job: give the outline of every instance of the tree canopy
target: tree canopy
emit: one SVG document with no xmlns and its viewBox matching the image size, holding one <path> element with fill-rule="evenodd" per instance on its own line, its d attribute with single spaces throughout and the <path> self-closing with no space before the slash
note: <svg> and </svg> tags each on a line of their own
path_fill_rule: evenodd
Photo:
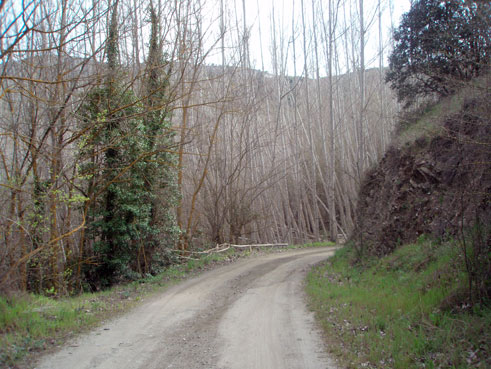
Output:
<svg viewBox="0 0 491 369">
<path fill-rule="evenodd" d="M 411 105 L 417 97 L 434 95 L 444 96 L 452 93 L 456 87 L 456 82 L 468 80 L 483 73 L 489 64 L 489 57 L 491 50 L 491 3 L 487 1 L 442 0 L 415 0 L 412 5 L 410 11 L 403 16 L 400 26 L 394 33 L 395 47 L 389 59 L 389 71 L 386 76 L 386 80 L 397 93 L 399 101 L 405 102 L 407 106 Z"/>
</svg>

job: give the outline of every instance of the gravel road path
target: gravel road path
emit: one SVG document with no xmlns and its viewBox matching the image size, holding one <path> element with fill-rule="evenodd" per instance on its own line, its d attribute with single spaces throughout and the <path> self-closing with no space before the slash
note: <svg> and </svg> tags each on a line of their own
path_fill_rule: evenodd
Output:
<svg viewBox="0 0 491 369">
<path fill-rule="evenodd" d="M 320 334 L 315 327 L 312 315 L 305 306 L 303 287 L 303 279 L 310 266 L 327 258 L 333 254 L 332 249 L 318 248 L 289 251 L 247 259 L 213 270 L 173 287 L 120 318 L 114 320 L 71 343 L 56 353 L 42 358 L 35 367 L 39 369 L 84 369 L 88 368 L 109 369 L 163 369 L 167 368 L 180 369 L 333 369 L 334 365 L 325 354 Z"/>
</svg>

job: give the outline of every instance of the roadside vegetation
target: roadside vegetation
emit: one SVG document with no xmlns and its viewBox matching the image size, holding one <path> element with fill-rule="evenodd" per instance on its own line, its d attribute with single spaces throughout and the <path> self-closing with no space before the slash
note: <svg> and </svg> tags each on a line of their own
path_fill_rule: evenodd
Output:
<svg viewBox="0 0 491 369">
<path fill-rule="evenodd" d="M 337 251 L 336 255 L 325 264 L 314 268 L 307 277 L 307 290 L 311 305 L 328 338 L 328 348 L 347 368 L 491 368 L 490 346 L 491 338 L 491 311 L 488 301 L 468 302 L 468 275 L 460 241 L 437 242 L 421 236 L 416 243 L 402 246 L 389 255 L 382 258 L 370 257 L 355 264 L 356 253 L 353 247 L 347 246 Z"/>
</svg>

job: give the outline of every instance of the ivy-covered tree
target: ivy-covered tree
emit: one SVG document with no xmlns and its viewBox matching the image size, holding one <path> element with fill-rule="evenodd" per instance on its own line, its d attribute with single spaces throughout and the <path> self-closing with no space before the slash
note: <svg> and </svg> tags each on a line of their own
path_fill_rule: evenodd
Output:
<svg viewBox="0 0 491 369">
<path fill-rule="evenodd" d="M 109 285 L 117 278 L 131 276 L 134 262 L 137 258 L 139 248 L 149 233 L 153 232 L 150 225 L 151 204 L 148 200 L 148 191 L 145 180 L 148 164 L 146 160 L 152 153 L 148 151 L 146 131 L 141 118 L 143 114 L 142 107 L 135 103 L 136 98 L 132 92 L 117 86 L 111 90 L 104 86 L 95 89 L 89 94 L 87 103 L 83 109 L 85 123 L 89 128 L 80 146 L 80 154 L 86 157 L 80 172 L 87 177 L 86 196 L 92 200 L 88 210 L 88 220 L 87 241 L 91 243 L 88 255 L 93 261 L 88 277 L 94 284 Z M 117 101 L 121 108 L 112 105 L 111 110 L 106 109 L 108 100 Z"/>
<path fill-rule="evenodd" d="M 151 9 L 152 31 L 143 98 L 137 98 L 132 89 L 124 85 L 124 75 L 119 72 L 117 34 L 117 1 L 113 6 L 106 51 L 108 72 L 104 84 L 92 90 L 82 111 L 86 132 L 79 147 L 79 154 L 85 158 L 81 173 L 86 176 L 86 196 L 92 200 L 87 211 L 88 223 L 87 242 L 91 243 L 88 256 L 93 262 L 86 272 L 87 279 L 94 285 L 106 286 L 121 278 L 129 278 L 153 271 L 152 266 L 163 259 L 166 246 L 173 245 L 173 236 L 176 232 L 172 215 L 176 194 L 173 155 L 168 148 L 173 144 L 167 110 L 166 93 L 167 81 L 158 40 L 158 27 L 155 12 Z"/>
<path fill-rule="evenodd" d="M 174 133 L 172 129 L 170 120 L 168 88 L 169 84 L 170 64 L 166 61 L 162 51 L 162 44 L 160 38 L 160 17 L 151 0 L 148 9 L 151 29 L 148 55 L 144 77 L 143 106 L 145 112 L 143 121 L 144 125 L 147 149 L 152 154 L 146 158 L 145 174 L 146 202 L 150 204 L 150 224 L 153 230 L 148 236 L 144 247 L 140 251 L 137 261 L 139 270 L 148 272 L 155 268 L 155 263 L 159 264 L 166 260 L 165 252 L 174 246 L 175 240 L 179 233 L 175 217 L 175 207 L 177 203 L 178 193 L 176 179 L 176 172 L 177 158 L 174 149 Z"/>
<path fill-rule="evenodd" d="M 491 3 L 487 1 L 441 0 L 415 0 L 408 13 L 403 16 L 400 26 L 394 34 L 395 47 L 389 59 L 389 70 L 386 76 L 386 80 L 397 93 L 399 100 L 405 102 L 407 106 L 411 105 L 417 97 L 434 95 L 443 96 L 450 94 L 456 89 L 456 82 L 468 80 L 483 73 L 488 68 L 491 49 Z"/>
</svg>

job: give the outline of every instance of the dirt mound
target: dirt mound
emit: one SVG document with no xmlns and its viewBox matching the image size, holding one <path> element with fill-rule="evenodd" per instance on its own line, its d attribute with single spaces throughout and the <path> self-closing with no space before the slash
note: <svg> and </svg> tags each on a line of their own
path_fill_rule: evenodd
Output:
<svg viewBox="0 0 491 369">
<path fill-rule="evenodd" d="M 389 253 L 400 244 L 414 241 L 422 234 L 429 234 L 442 238 L 459 235 L 462 229 L 462 221 L 465 228 L 474 223 L 477 216 L 484 225 L 491 224 L 491 207 L 490 203 L 491 185 L 491 94 L 488 90 L 465 100 L 458 112 L 438 118 L 439 133 L 430 137 L 423 135 L 413 142 L 402 147 L 391 147 L 377 167 L 367 174 L 361 188 L 359 201 L 357 226 L 352 238 L 371 254 L 382 255 Z"/>
</svg>

